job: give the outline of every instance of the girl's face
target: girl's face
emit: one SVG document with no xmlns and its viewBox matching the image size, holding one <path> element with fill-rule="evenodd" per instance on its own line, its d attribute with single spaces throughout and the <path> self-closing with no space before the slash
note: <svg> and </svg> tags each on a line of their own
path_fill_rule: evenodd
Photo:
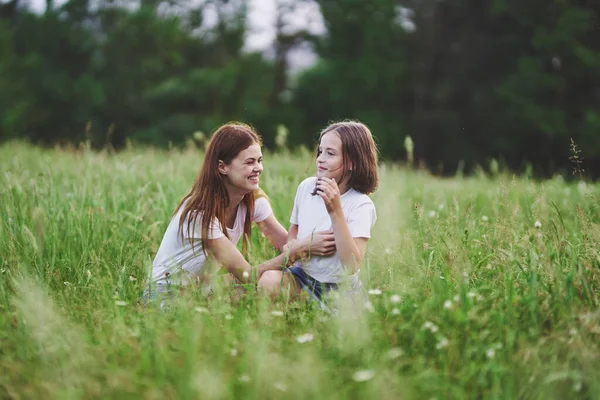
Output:
<svg viewBox="0 0 600 400">
<path fill-rule="evenodd" d="M 225 175 L 226 182 L 234 188 L 244 192 L 250 192 L 259 188 L 259 178 L 263 169 L 261 148 L 259 144 L 253 144 L 238 154 L 228 165 L 222 164 L 219 168 L 221 174 Z"/>
<path fill-rule="evenodd" d="M 317 163 L 317 177 L 327 177 L 335 180 L 339 184 L 344 171 L 343 165 L 342 146 L 342 142 L 338 134 L 334 131 L 325 133 L 321 138 L 318 150 Z"/>
</svg>

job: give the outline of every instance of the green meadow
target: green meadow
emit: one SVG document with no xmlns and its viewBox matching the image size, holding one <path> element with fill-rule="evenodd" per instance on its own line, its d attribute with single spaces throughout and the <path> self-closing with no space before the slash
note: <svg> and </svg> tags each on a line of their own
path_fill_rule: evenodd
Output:
<svg viewBox="0 0 600 400">
<path fill-rule="evenodd" d="M 217 288 L 208 300 L 195 291 L 183 291 L 168 311 L 140 302 L 153 258 L 175 206 L 189 188 L 200 167 L 203 153 L 196 148 L 163 150 L 134 147 L 115 154 L 88 150 L 42 149 L 18 142 L 0 145 L 0 398 L 22 399 L 39 398 L 250 399 L 289 398 L 358 399 L 596 399 L 600 397 L 600 209 L 598 185 L 557 177 L 541 182 L 507 173 L 441 178 L 394 164 L 380 165 L 381 187 L 372 197 L 379 215 L 360 274 L 371 303 L 361 312 L 345 306 L 332 316 L 311 303 L 265 302 L 251 289 L 238 301 L 233 301 L 228 291 Z M 261 185 L 271 200 L 275 215 L 287 227 L 297 185 L 315 170 L 312 152 L 266 152 Z M 276 253 L 255 228 L 249 257 L 254 265 Z"/>
</svg>

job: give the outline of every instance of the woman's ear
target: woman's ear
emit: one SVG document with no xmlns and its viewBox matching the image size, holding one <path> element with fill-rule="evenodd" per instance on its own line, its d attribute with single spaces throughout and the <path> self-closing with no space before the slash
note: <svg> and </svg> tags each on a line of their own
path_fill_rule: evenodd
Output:
<svg viewBox="0 0 600 400">
<path fill-rule="evenodd" d="M 228 171 L 227 172 L 227 168 L 225 164 L 222 160 L 219 160 L 218 163 L 218 168 L 219 172 L 223 175 L 227 175 Z"/>
</svg>

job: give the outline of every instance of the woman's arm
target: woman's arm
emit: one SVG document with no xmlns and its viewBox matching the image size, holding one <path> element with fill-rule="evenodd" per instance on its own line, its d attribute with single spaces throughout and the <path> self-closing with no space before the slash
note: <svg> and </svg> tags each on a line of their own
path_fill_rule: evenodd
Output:
<svg viewBox="0 0 600 400">
<path fill-rule="evenodd" d="M 287 241 L 288 233 L 273 214 L 272 214 L 264 220 L 257 223 L 258 226 L 261 231 L 274 247 L 281 251 L 282 251 L 283 247 Z"/>
<path fill-rule="evenodd" d="M 280 270 L 285 266 L 290 265 L 302 256 L 308 250 L 299 243 L 291 247 L 288 252 L 283 253 L 276 257 L 257 266 L 253 267 L 247 262 L 237 248 L 225 237 L 221 237 L 217 239 L 209 239 L 206 241 L 208 250 L 211 256 L 215 258 L 225 269 L 241 282 L 251 282 L 254 270 L 256 270 L 256 280 L 266 271 L 271 270 Z"/>
</svg>

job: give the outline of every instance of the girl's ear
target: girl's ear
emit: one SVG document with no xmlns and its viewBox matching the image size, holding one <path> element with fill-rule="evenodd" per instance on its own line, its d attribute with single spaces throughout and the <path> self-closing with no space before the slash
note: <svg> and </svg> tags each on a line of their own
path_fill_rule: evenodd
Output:
<svg viewBox="0 0 600 400">
<path fill-rule="evenodd" d="M 228 171 L 227 172 L 227 168 L 225 164 L 222 160 L 219 160 L 218 163 L 218 168 L 219 172 L 223 175 L 227 175 Z"/>
</svg>

